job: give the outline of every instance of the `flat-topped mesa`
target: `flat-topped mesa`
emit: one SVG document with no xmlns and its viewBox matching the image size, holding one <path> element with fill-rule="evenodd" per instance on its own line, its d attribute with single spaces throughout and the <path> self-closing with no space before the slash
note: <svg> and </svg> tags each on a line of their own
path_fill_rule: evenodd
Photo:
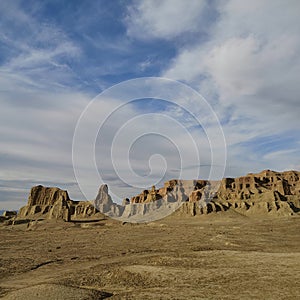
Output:
<svg viewBox="0 0 300 300">
<path fill-rule="evenodd" d="M 62 190 L 56 187 L 44 187 L 41 185 L 39 185 L 32 188 L 28 199 L 28 206 L 41 205 L 39 206 L 48 205 L 54 205 L 57 201 L 61 200 L 62 202 L 66 204 L 70 199 L 67 191 L 66 190 Z"/>
<path fill-rule="evenodd" d="M 21 208 L 18 213 L 17 218 L 24 218 L 33 219 L 37 218 L 56 219 L 61 219 L 65 221 L 69 221 L 72 219 L 81 219 L 94 216 L 97 212 L 95 207 L 92 202 L 86 201 L 74 201 L 70 199 L 67 191 L 60 189 L 56 187 L 46 187 L 39 185 L 31 188 L 28 199 L 27 205 Z"/>
<path fill-rule="evenodd" d="M 39 185 L 32 188 L 29 195 L 27 205 L 21 208 L 18 214 L 19 217 L 25 217 L 32 216 L 36 214 L 45 215 L 50 219 L 62 219 L 66 221 L 70 221 L 70 207 L 71 201 L 67 192 L 67 191 L 54 187 L 44 187 Z"/>
</svg>

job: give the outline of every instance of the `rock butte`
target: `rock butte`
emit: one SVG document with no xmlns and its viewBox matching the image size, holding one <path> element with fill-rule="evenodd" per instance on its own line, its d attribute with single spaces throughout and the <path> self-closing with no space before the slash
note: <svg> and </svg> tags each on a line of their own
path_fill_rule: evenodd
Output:
<svg viewBox="0 0 300 300">
<path fill-rule="evenodd" d="M 61 219 L 68 221 L 83 219 L 103 218 L 104 214 L 108 216 L 120 218 L 131 218 L 134 222 L 136 215 L 146 215 L 151 209 L 155 210 L 161 207 L 169 207 L 175 203 L 173 207 L 178 215 L 196 215 L 223 212 L 234 210 L 243 215 L 270 214 L 276 216 L 292 215 L 300 212 L 300 172 L 294 171 L 277 172 L 269 170 L 265 170 L 257 174 L 250 174 L 236 178 L 223 178 L 212 197 L 206 197 L 212 190 L 207 190 L 207 186 L 213 186 L 214 182 L 209 182 L 205 180 L 171 180 L 166 182 L 162 188 L 156 190 L 154 186 L 149 190 L 145 190 L 140 194 L 130 199 L 124 199 L 122 206 L 114 203 L 108 193 L 108 185 L 102 185 L 94 201 L 72 201 L 67 192 L 58 188 L 38 186 L 33 187 L 30 192 L 27 205 L 21 208 L 17 216 L 12 216 L 11 222 L 17 222 L 23 219 L 31 220 L 39 218 L 48 219 Z"/>
</svg>

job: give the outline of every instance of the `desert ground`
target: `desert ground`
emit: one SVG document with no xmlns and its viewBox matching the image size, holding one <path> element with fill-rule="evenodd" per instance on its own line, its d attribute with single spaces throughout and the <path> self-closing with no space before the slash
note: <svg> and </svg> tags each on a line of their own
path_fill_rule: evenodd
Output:
<svg viewBox="0 0 300 300">
<path fill-rule="evenodd" d="M 4 226 L 0 227 L 0 296 L 4 299 L 300 299 L 300 220 L 299 215 L 295 216 L 270 218 L 266 216 L 254 217 L 246 217 L 233 212 L 223 212 L 214 214 L 190 217 L 174 215 L 152 223 L 140 224 L 122 223 L 105 218 L 101 220 L 69 222 L 54 220 L 32 221 L 27 224 Z"/>
</svg>

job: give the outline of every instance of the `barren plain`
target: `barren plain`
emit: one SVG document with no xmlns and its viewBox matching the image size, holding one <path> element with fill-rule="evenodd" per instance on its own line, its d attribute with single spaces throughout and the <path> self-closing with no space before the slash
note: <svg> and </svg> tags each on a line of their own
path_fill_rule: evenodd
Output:
<svg viewBox="0 0 300 300">
<path fill-rule="evenodd" d="M 300 225 L 299 215 L 280 217 L 258 216 L 244 216 L 231 210 L 208 215 L 190 216 L 179 216 L 175 214 L 159 221 L 143 224 L 122 223 L 109 219 L 67 222 L 60 220 L 50 220 L 32 221 L 26 224 L 0 226 L 0 296 L 4 299 L 300 299 L 300 241 L 299 237 Z"/>
</svg>

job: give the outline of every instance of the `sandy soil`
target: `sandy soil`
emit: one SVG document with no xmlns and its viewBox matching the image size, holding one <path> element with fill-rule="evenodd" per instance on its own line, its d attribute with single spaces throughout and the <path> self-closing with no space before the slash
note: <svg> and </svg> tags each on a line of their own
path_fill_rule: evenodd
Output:
<svg viewBox="0 0 300 300">
<path fill-rule="evenodd" d="M 264 217 L 250 218 L 231 213 L 222 213 L 214 215 L 191 217 L 172 217 L 153 223 L 136 225 L 132 224 L 122 224 L 108 220 L 101 220 L 97 222 L 83 222 L 71 223 L 43 221 L 20 225 L 0 227 L 0 296 L 4 299 L 300 299 L 300 217 L 268 218 Z"/>
</svg>

